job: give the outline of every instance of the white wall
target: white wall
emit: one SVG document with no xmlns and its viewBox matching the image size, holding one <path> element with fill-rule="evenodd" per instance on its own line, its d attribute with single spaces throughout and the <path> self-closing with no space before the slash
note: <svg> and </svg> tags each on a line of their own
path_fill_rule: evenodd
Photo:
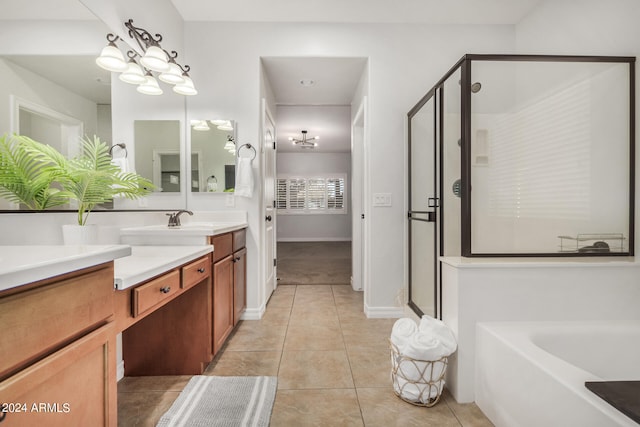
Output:
<svg viewBox="0 0 640 427">
<path fill-rule="evenodd" d="M 238 120 L 238 140 L 242 143 L 260 141 L 260 97 L 265 95 L 260 80 L 260 56 L 368 57 L 368 99 L 369 135 L 367 161 L 370 177 L 366 185 L 371 193 L 392 193 L 393 207 L 376 208 L 366 207 L 370 214 L 368 218 L 369 288 L 368 307 L 396 307 L 396 294 L 404 287 L 405 206 L 404 201 L 405 114 L 447 70 L 464 54 L 470 52 L 513 53 L 513 26 L 455 26 L 255 23 L 187 22 L 185 26 L 185 50 L 192 66 L 191 75 L 198 86 L 199 95 L 188 99 L 188 114 L 196 117 L 223 116 Z M 261 222 L 260 196 L 256 195 L 250 200 L 236 198 L 237 208 L 248 210 L 250 228 L 259 229 Z M 203 41 L 211 40 L 209 47 L 215 47 L 220 39 L 225 41 L 225 55 L 221 56 L 218 49 L 203 49 Z M 210 209 L 224 209 L 224 197 L 210 200 Z M 250 288 L 249 293 L 258 292 Z"/>
<path fill-rule="evenodd" d="M 278 214 L 277 241 L 346 241 L 351 240 L 351 153 L 277 153 L 277 169 L 279 175 L 316 174 L 343 173 L 347 175 L 346 190 L 347 211 L 343 214 Z"/>
</svg>

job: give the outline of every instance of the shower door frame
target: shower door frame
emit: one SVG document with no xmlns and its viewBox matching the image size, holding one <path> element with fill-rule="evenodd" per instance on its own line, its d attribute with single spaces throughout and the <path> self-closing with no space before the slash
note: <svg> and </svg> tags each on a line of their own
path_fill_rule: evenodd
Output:
<svg viewBox="0 0 640 427">
<path fill-rule="evenodd" d="M 438 121 L 435 128 L 434 155 L 435 162 L 434 175 L 434 195 L 436 202 L 432 212 L 435 229 L 434 249 L 435 253 L 434 268 L 434 317 L 441 318 L 442 302 L 441 262 L 438 258 L 444 254 L 444 231 L 443 220 L 444 208 L 440 202 L 443 191 L 443 151 L 444 139 L 443 120 L 444 84 L 454 73 L 460 70 L 461 100 L 460 147 L 460 187 L 461 203 L 460 240 L 461 257 L 563 257 L 634 256 L 635 202 L 635 57 L 611 56 L 534 55 L 467 54 L 452 66 L 443 76 L 418 102 L 407 114 L 408 132 L 408 191 L 407 195 L 408 223 L 408 306 L 421 317 L 424 313 L 412 298 L 412 255 L 411 222 L 417 219 L 411 215 L 426 212 L 411 212 L 411 205 L 411 120 L 430 99 L 434 98 L 434 120 Z M 627 63 L 629 67 L 629 224 L 628 252 L 610 253 L 569 253 L 565 252 L 539 253 L 472 253 L 472 229 L 471 192 L 465 190 L 471 188 L 471 121 L 472 117 L 471 98 L 471 73 L 473 61 L 579 62 L 594 62 Z"/>
<path fill-rule="evenodd" d="M 634 256 L 635 212 L 635 66 L 636 57 L 623 56 L 590 56 L 568 55 L 522 55 L 500 54 L 467 54 L 461 58 L 454 68 L 461 67 L 461 136 L 461 201 L 462 205 L 461 236 L 461 256 L 468 257 L 582 257 Z M 471 188 L 471 149 L 472 109 L 471 105 L 472 65 L 474 61 L 548 62 L 558 62 L 625 63 L 629 64 L 629 177 L 628 248 L 626 252 L 587 253 L 571 252 L 545 252 L 473 253 L 472 248 L 472 212 L 471 191 L 465 191 Z"/>
<path fill-rule="evenodd" d="M 442 264 L 439 259 L 444 253 L 444 224 L 442 220 L 444 216 L 444 207 L 441 202 L 443 191 L 443 168 L 444 160 L 443 156 L 444 138 L 444 115 L 442 110 L 444 103 L 444 84 L 463 64 L 465 57 L 463 57 L 425 94 L 407 114 L 408 136 L 408 194 L 407 198 L 408 214 L 408 277 L 408 305 L 419 317 L 425 314 L 412 298 L 412 263 L 411 250 L 412 246 L 411 229 L 412 221 L 425 221 L 412 216 L 416 214 L 432 213 L 433 219 L 428 222 L 433 222 L 435 227 L 434 252 L 434 275 L 433 279 L 434 295 L 434 318 L 441 318 L 442 312 L 442 283 L 441 278 Z M 411 211 L 411 196 L 412 192 L 411 173 L 411 145 L 412 141 L 411 132 L 411 120 L 430 99 L 434 99 L 434 172 L 434 194 L 435 204 L 432 211 L 426 212 Z"/>
</svg>

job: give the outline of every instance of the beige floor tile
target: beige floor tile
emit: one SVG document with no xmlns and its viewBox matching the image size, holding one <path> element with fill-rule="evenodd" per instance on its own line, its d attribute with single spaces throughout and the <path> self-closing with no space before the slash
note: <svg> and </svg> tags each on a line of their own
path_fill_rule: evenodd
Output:
<svg viewBox="0 0 640 427">
<path fill-rule="evenodd" d="M 358 400 L 366 427 L 384 427 L 395 426 L 408 427 L 412 426 L 421 427 L 459 427 L 460 424 L 451 410 L 442 400 L 433 407 L 429 408 L 416 406 L 403 401 L 395 395 L 392 388 L 357 388 Z"/>
<path fill-rule="evenodd" d="M 307 389 L 330 388 L 353 388 L 354 385 L 346 353 L 345 351 L 283 351 L 278 378 L 278 389 Z"/>
<path fill-rule="evenodd" d="M 493 427 L 493 424 L 486 417 L 475 403 L 458 404 L 449 392 L 445 388 L 441 401 L 445 402 L 453 412 L 463 427 Z"/>
<path fill-rule="evenodd" d="M 337 326 L 340 324 L 338 315 L 335 306 L 333 309 L 319 310 L 312 310 L 306 311 L 302 309 L 293 310 L 289 321 L 289 325 L 302 324 L 330 323 Z"/>
<path fill-rule="evenodd" d="M 291 311 L 291 307 L 285 307 L 283 308 L 268 308 L 263 317 L 258 321 L 263 324 L 288 325 Z"/>
<path fill-rule="evenodd" d="M 265 323 L 264 324 L 257 321 L 244 321 L 239 325 L 237 330 L 227 343 L 225 351 L 281 351 L 283 345 L 287 327 L 286 325 L 280 325 Z"/>
<path fill-rule="evenodd" d="M 302 325 L 300 324 L 292 325 L 288 328 L 284 346 L 284 351 L 301 350 L 344 350 L 345 348 L 340 327 L 333 323 L 318 323 L 316 324 L 310 324 Z"/>
<path fill-rule="evenodd" d="M 117 383 L 117 388 L 119 393 L 141 392 L 158 391 L 182 391 L 192 376 L 188 375 L 182 375 L 180 376 L 151 376 L 125 377 Z"/>
<path fill-rule="evenodd" d="M 390 319 L 366 319 L 361 321 L 345 322 L 340 321 L 346 346 L 348 350 L 379 348 L 388 349 L 391 330 L 393 323 L 388 321 Z"/>
<path fill-rule="evenodd" d="M 341 323 L 351 323 L 363 321 L 366 321 L 367 319 L 361 304 L 358 304 L 358 306 L 354 305 L 336 305 L 337 312 Z"/>
<path fill-rule="evenodd" d="M 296 291 L 296 296 L 301 295 L 314 293 L 315 294 L 333 294 L 332 285 L 328 284 L 309 284 L 307 285 L 301 285 L 297 286 Z"/>
<path fill-rule="evenodd" d="M 294 301 L 294 307 L 315 308 L 321 306 L 328 306 L 335 307 L 335 303 L 333 294 L 329 293 L 328 294 L 322 293 L 307 293 L 305 294 L 296 294 Z"/>
<path fill-rule="evenodd" d="M 278 295 L 273 295 L 269 300 L 266 307 L 266 311 L 274 309 L 278 309 L 289 308 L 293 305 L 294 299 L 294 294 L 280 294 Z"/>
<path fill-rule="evenodd" d="M 370 349 L 366 350 L 348 350 L 348 356 L 356 388 L 367 387 L 387 387 L 391 385 L 390 373 L 391 369 L 390 352 L 386 349 Z"/>
<path fill-rule="evenodd" d="M 291 295 L 295 294 L 296 290 L 296 286 L 294 285 L 278 285 L 276 289 L 274 290 L 273 295 Z"/>
<path fill-rule="evenodd" d="M 270 427 L 298 427 L 315 426 L 322 427 L 359 426 L 363 425 L 356 394 L 354 389 L 334 389 L 330 390 L 278 390 L 277 393 L 271 418 Z"/>
<path fill-rule="evenodd" d="M 165 412 L 169 409 L 180 393 L 177 391 L 159 391 L 155 392 L 145 392 L 123 393 L 118 393 L 118 427 L 154 427 Z"/>
<path fill-rule="evenodd" d="M 228 351 L 223 353 L 217 361 L 212 362 L 202 375 L 225 376 L 277 376 L 281 357 L 281 352 L 264 352 L 242 351 Z"/>
</svg>

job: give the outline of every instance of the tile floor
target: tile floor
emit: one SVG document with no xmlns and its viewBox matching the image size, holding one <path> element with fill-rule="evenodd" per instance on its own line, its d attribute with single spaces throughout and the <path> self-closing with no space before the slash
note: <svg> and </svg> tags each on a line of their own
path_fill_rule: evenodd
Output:
<svg viewBox="0 0 640 427">
<path fill-rule="evenodd" d="M 404 402 L 394 395 L 390 383 L 389 374 L 390 368 L 388 338 L 395 319 L 367 319 L 362 312 L 362 293 L 352 291 L 349 285 L 285 285 L 278 287 L 269 301 L 265 315 L 260 321 L 245 321 L 241 322 L 221 353 L 212 362 L 204 375 L 265 375 L 278 377 L 278 389 L 271 419 L 271 427 L 286 426 L 418 426 L 427 427 L 466 426 L 480 427 L 492 425 L 475 404 L 458 404 L 447 392 L 434 408 L 417 407 Z M 126 378 L 118 383 L 118 426 L 153 426 L 176 398 L 190 377 L 186 376 L 152 377 Z"/>
</svg>

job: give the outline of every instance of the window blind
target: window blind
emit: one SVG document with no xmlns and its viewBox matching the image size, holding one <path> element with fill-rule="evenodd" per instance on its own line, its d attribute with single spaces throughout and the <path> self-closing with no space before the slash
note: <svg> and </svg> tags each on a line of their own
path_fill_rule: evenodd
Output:
<svg viewBox="0 0 640 427">
<path fill-rule="evenodd" d="M 277 180 L 277 196 L 276 205 L 279 214 L 311 214 L 346 213 L 346 198 L 345 194 L 346 182 L 346 173 L 336 175 L 312 176 L 303 177 L 299 176 L 279 176 Z"/>
</svg>

